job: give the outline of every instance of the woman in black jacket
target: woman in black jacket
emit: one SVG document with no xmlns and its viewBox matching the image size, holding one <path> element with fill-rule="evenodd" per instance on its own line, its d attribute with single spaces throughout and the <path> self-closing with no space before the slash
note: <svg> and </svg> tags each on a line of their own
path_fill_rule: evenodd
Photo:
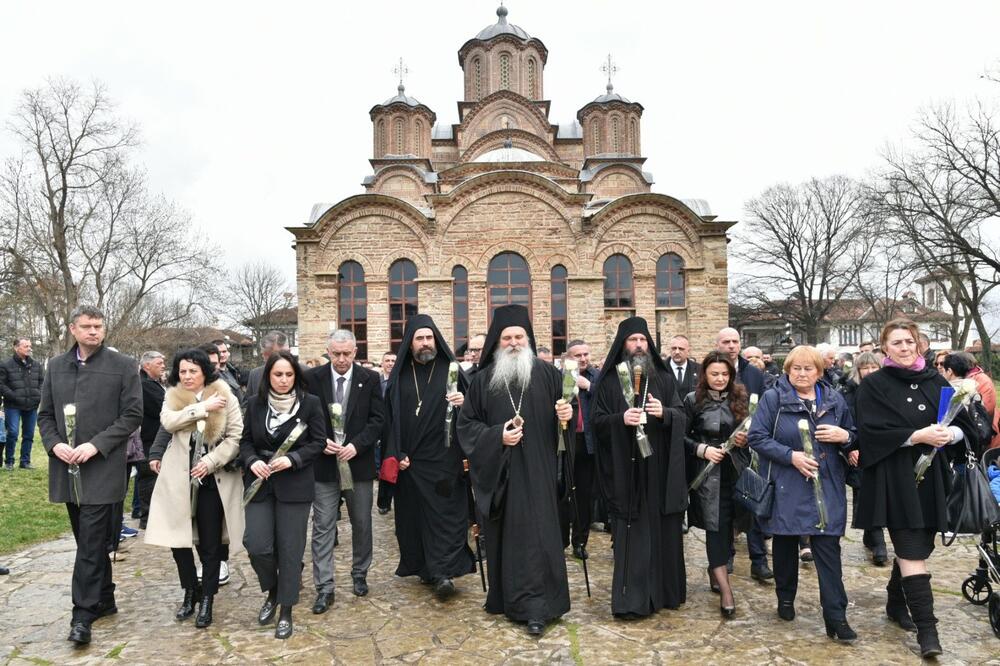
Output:
<svg viewBox="0 0 1000 666">
<path fill-rule="evenodd" d="M 291 636 L 293 629 L 291 611 L 298 599 L 309 512 L 314 496 L 313 462 L 325 445 L 325 424 L 320 400 L 306 391 L 301 369 L 289 352 L 275 352 L 265 365 L 260 390 L 248 400 L 244 431 L 240 444 L 240 454 L 244 468 L 244 486 L 250 486 L 257 478 L 265 481 L 247 507 L 244 540 L 252 566 L 267 597 L 258 615 L 259 624 L 266 625 L 274 619 L 277 607 L 281 606 L 275 637 L 285 639 Z M 307 426 L 287 452 L 279 456 L 274 455 L 300 422 Z"/>
<path fill-rule="evenodd" d="M 720 611 L 726 619 L 735 615 L 735 604 L 727 567 L 732 550 L 734 519 L 738 508 L 732 500 L 734 483 L 749 461 L 746 446 L 746 432 L 736 436 L 736 447 L 727 454 L 720 448 L 746 416 L 748 411 L 748 399 L 744 385 L 735 382 L 736 372 L 727 356 L 719 352 L 710 352 L 703 361 L 696 389 L 685 397 L 684 404 L 688 419 L 688 430 L 684 440 L 688 455 L 697 459 L 694 472 L 699 473 L 709 462 L 717 463 L 702 483 L 690 495 L 688 524 L 705 530 L 709 574 L 713 589 L 721 594 Z"/>
<path fill-rule="evenodd" d="M 866 377 L 857 391 L 857 412 L 862 478 L 859 495 L 858 528 L 887 527 L 896 557 L 888 586 L 887 615 L 903 628 L 915 624 L 922 657 L 936 656 L 942 652 L 936 628 L 930 579 L 926 563 L 934 548 L 935 532 L 948 530 L 947 499 L 952 483 L 946 450 L 939 450 L 921 482 L 916 483 L 914 467 L 921 454 L 975 437 L 974 425 L 962 409 L 951 426 L 937 425 L 941 389 L 949 384 L 917 351 L 920 334 L 915 322 L 897 318 L 886 325 L 879 338 L 886 357 L 881 370 Z"/>
</svg>

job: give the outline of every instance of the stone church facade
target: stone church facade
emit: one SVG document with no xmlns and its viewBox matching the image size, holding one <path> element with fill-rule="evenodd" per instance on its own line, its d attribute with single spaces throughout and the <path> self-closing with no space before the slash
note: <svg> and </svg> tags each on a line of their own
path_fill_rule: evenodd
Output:
<svg viewBox="0 0 1000 666">
<path fill-rule="evenodd" d="M 290 227 L 296 252 L 300 355 L 313 356 L 324 351 L 326 335 L 336 327 L 351 328 L 359 339 L 359 357 L 377 361 L 384 351 L 397 348 L 406 319 L 419 311 L 431 315 L 454 348 L 487 329 L 492 310 L 510 302 L 529 307 L 538 343 L 560 353 L 571 338 L 586 338 L 598 359 L 605 352 L 620 320 L 634 314 L 645 317 L 664 347 L 675 333 L 687 334 L 698 357 L 714 346 L 714 334 L 728 322 L 726 231 L 734 223 L 717 221 L 704 203 L 651 192 L 652 176 L 643 170 L 641 145 L 643 106 L 615 93 L 609 79 L 606 93 L 583 106 L 572 123 L 551 123 L 544 93 L 545 44 L 507 21 L 507 9 L 499 8 L 497 21 L 461 46 L 457 56 L 464 75 L 464 96 L 458 103 L 459 123 L 438 125 L 435 112 L 399 88 L 397 95 L 370 109 L 373 137 L 373 173 L 363 180 L 365 192 L 317 209 L 307 227 Z"/>
</svg>

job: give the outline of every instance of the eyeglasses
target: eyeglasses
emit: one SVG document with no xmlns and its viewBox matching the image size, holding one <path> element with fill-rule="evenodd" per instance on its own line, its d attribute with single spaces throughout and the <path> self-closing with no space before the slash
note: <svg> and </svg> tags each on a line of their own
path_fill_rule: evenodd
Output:
<svg viewBox="0 0 1000 666">
<path fill-rule="evenodd" d="M 939 368 L 943 368 L 943 363 L 935 363 L 934 366 L 935 367 Z"/>
</svg>

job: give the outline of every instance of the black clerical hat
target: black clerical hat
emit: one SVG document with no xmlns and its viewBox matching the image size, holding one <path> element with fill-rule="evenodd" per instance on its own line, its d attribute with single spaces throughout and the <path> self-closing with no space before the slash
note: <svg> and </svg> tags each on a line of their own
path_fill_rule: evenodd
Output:
<svg viewBox="0 0 1000 666">
<path fill-rule="evenodd" d="M 616 365 L 622 361 L 625 340 L 635 334 L 640 333 L 644 335 L 647 340 L 649 356 L 655 367 L 661 370 L 666 370 L 666 366 L 656 346 L 655 341 L 649 330 L 647 322 L 644 318 L 632 316 L 619 323 L 616 336 L 606 356 L 599 376 L 594 386 L 599 386 L 606 375 L 610 374 L 617 378 Z"/>
<path fill-rule="evenodd" d="M 507 305 L 496 309 L 481 353 L 478 369 L 482 370 L 493 362 L 494 353 L 499 344 L 500 336 L 505 327 L 518 326 L 524 328 L 528 336 L 533 352 L 537 352 L 535 338 L 528 310 L 523 305 Z"/>
</svg>

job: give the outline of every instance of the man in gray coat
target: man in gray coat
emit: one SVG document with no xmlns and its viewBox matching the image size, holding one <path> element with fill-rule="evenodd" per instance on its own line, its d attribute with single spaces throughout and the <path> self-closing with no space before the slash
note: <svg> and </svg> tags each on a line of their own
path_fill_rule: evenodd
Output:
<svg viewBox="0 0 1000 666">
<path fill-rule="evenodd" d="M 118 536 L 113 507 L 124 500 L 127 485 L 126 440 L 141 424 L 143 412 L 142 392 L 136 361 L 103 346 L 105 333 L 103 312 L 94 307 L 81 305 L 72 312 L 69 330 L 77 342 L 71 350 L 50 360 L 46 371 L 39 413 L 39 428 L 44 446 L 49 455 L 49 498 L 52 503 L 66 503 L 77 547 L 72 580 L 73 609 L 69 639 L 79 646 L 90 642 L 92 621 L 117 612 L 108 547 Z M 67 437 L 65 407 L 75 405 L 75 427 L 71 439 Z M 71 465 L 79 465 L 80 482 L 78 492 L 73 489 L 70 474 Z"/>
</svg>

